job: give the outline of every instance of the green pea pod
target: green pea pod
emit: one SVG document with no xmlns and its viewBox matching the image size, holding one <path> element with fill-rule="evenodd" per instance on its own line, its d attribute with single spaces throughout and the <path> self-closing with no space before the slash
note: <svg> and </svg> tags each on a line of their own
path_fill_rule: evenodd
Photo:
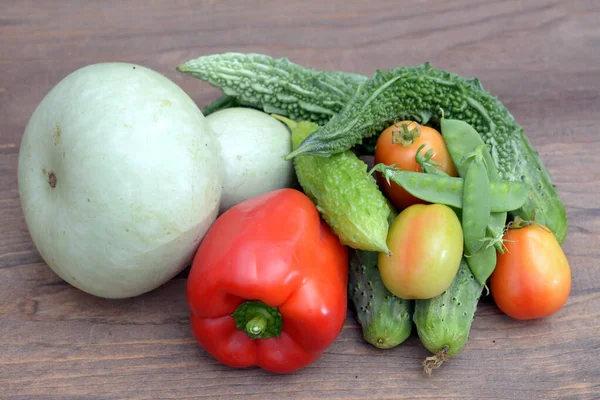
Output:
<svg viewBox="0 0 600 400">
<path fill-rule="evenodd" d="M 494 270 L 497 262 L 497 256 L 495 247 L 490 245 L 485 245 L 478 251 L 472 255 L 465 257 L 470 270 L 478 282 L 484 285 Z"/>
<path fill-rule="evenodd" d="M 483 140 L 474 128 L 467 123 L 461 120 L 442 118 L 440 122 L 441 132 L 448 150 L 455 166 L 459 176 L 464 178 L 470 165 L 470 159 L 467 159 L 465 156 L 474 152 L 477 147 L 485 144 Z"/>
<path fill-rule="evenodd" d="M 463 155 L 471 153 L 479 146 L 484 146 L 485 144 L 478 132 L 469 124 L 461 120 L 441 118 L 441 132 L 451 157 L 459 174 L 460 177 L 464 177 L 468 168 L 468 163 Z M 487 226 L 487 233 L 494 239 L 499 239 L 503 236 L 507 215 L 506 211 L 498 213 L 494 212 L 490 214 Z M 490 181 L 498 181 L 500 177 L 497 165 L 497 157 L 493 157 L 486 146 L 482 152 L 487 167 L 488 175 Z M 499 252 L 503 252 L 501 240 L 494 240 L 494 244 Z"/>
<path fill-rule="evenodd" d="M 491 238 L 497 250 L 503 253 L 504 249 L 503 248 L 501 239 L 503 235 L 506 222 L 507 212 L 491 212 L 487 227 L 487 231 Z M 436 167 L 437 163 L 431 160 L 433 153 L 432 149 L 428 150 L 425 155 L 420 154 L 421 149 L 426 145 L 422 145 L 417 151 L 416 160 L 422 171 L 428 174 L 431 174 L 443 176 L 450 176 L 442 170 Z M 497 169 L 492 160 L 489 152 L 487 149 L 483 149 L 483 153 L 486 163 L 491 166 L 488 169 L 488 175 L 492 181 L 493 177 L 498 175 Z M 461 210 L 453 206 L 453 210 L 456 212 L 460 219 L 462 219 Z"/>
<path fill-rule="evenodd" d="M 465 175 L 463 189 L 462 225 L 464 240 L 464 244 L 467 256 L 474 254 L 483 246 L 485 237 L 487 224 L 490 217 L 490 197 L 489 180 L 487 170 L 479 147 L 474 158 L 470 163 Z"/>
<path fill-rule="evenodd" d="M 456 208 L 462 208 L 462 199 L 464 178 L 452 177 L 435 174 L 427 174 L 401 170 L 381 163 L 374 166 L 370 172 L 379 171 L 387 181 L 392 181 L 401 186 L 412 195 L 427 202 L 444 204 Z M 520 182 L 496 181 L 489 183 L 490 197 L 489 204 L 491 212 L 503 212 L 517 209 L 523 205 L 529 196 L 530 190 L 528 186 Z"/>
</svg>

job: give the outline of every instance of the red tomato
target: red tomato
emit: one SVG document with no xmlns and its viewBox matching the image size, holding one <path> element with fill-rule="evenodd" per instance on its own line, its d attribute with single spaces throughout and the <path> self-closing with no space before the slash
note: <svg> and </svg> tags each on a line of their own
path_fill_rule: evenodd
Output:
<svg viewBox="0 0 600 400">
<path fill-rule="evenodd" d="M 497 306 L 505 313 L 515 319 L 525 320 L 546 317 L 556 312 L 564 306 L 570 293 L 571 285 L 571 275 L 569 263 L 562 249 L 553 234 L 544 226 L 531 225 L 526 227 L 509 229 L 504 238 L 506 249 L 503 254 L 499 254 L 496 267 L 491 277 L 490 289 Z"/>
<path fill-rule="evenodd" d="M 434 155 L 431 160 L 440 164 L 439 168 L 451 176 L 457 176 L 457 172 L 442 136 L 438 131 L 430 127 L 420 125 L 413 121 L 402 121 L 392 125 L 383 131 L 377 140 L 375 152 L 375 164 L 382 163 L 388 165 L 395 164 L 398 168 L 409 171 L 421 172 L 421 168 L 416 161 L 416 153 L 420 146 L 425 145 L 420 154 L 425 154 L 429 149 L 433 149 Z M 387 183 L 378 172 L 377 176 L 387 195 L 396 206 L 402 209 L 414 204 L 426 204 L 426 202 L 413 196 L 394 182 Z M 393 139 L 395 135 L 408 136 L 405 143 L 394 143 Z M 411 139 L 410 134 L 404 135 L 403 126 L 410 132 L 416 133 L 416 137 Z"/>
<path fill-rule="evenodd" d="M 379 253 L 378 266 L 383 281 L 388 290 L 400 298 L 411 299 L 425 299 L 434 297 L 440 294 L 450 286 L 458 270 L 463 252 L 463 234 L 460 222 L 456 215 L 449 207 L 439 204 L 426 205 L 418 204 L 407 208 L 398 215 L 390 227 L 387 239 L 387 244 L 392 253 L 391 257 L 383 253 Z"/>
</svg>

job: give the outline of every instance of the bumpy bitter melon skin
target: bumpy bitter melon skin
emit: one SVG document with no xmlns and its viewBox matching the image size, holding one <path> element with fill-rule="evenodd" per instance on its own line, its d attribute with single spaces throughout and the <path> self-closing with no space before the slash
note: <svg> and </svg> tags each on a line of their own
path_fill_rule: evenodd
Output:
<svg viewBox="0 0 600 400">
<path fill-rule="evenodd" d="M 309 156 L 298 157 L 294 162 L 297 179 L 306 195 L 315 203 L 321 215 L 343 244 L 356 249 L 389 253 L 386 240 L 389 227 L 388 218 L 393 211 L 389 203 L 380 190 L 373 176 L 368 173 L 366 164 L 350 151 L 344 151 L 326 158 Z M 274 116 L 288 125 L 292 132 L 292 147 L 300 142 L 311 132 L 318 129 L 318 125 L 309 121 L 296 122 L 280 116 Z"/>
<path fill-rule="evenodd" d="M 475 278 L 463 257 L 456 276 L 448 289 L 440 295 L 431 299 L 415 301 L 415 309 L 413 320 L 416 326 L 418 335 L 423 344 L 430 352 L 435 353 L 445 350 L 446 355 L 451 356 L 457 354 L 464 346 L 468 339 L 471 326 L 483 287 Z"/>
<path fill-rule="evenodd" d="M 408 338 L 412 329 L 412 316 L 414 309 L 414 301 L 402 299 L 397 297 L 387 290 L 382 280 L 377 267 L 378 253 L 374 252 L 355 251 L 350 260 L 349 279 L 349 297 L 355 309 L 357 319 L 362 328 L 363 337 L 369 343 L 378 348 L 387 349 L 397 346 Z"/>
<path fill-rule="evenodd" d="M 415 120 L 423 124 L 438 121 L 442 114 L 447 118 L 464 121 L 476 129 L 486 144 L 490 145 L 491 155 L 497 167 L 500 180 L 522 181 L 532 188 L 532 195 L 523 207 L 513 213 L 527 220 L 535 219 L 549 228 L 561 243 L 567 235 L 567 221 L 565 208 L 558 196 L 550 175 L 519 124 L 498 99 L 483 89 L 477 80 L 469 80 L 455 74 L 433 68 L 427 63 L 418 67 L 402 67 L 382 72 L 378 71 L 364 84 L 360 87 L 341 112 L 333 116 L 329 122 L 304 140 L 287 158 L 305 154 L 327 156 L 352 147 L 363 139 L 377 134 L 397 120 Z"/>
<path fill-rule="evenodd" d="M 324 126 L 304 140 L 287 158 L 302 154 L 327 155 L 346 150 L 379 133 L 396 120 L 415 120 L 423 124 L 430 122 L 438 124 L 442 110 L 446 118 L 463 120 L 476 129 L 486 143 L 491 145 L 490 150 L 502 180 L 522 181 L 532 188 L 532 196 L 523 207 L 510 214 L 529 220 L 535 219 L 549 228 L 561 244 L 567 235 L 567 219 L 564 205 L 560 200 L 549 173 L 520 126 L 500 101 L 485 90 L 477 79 L 469 79 L 431 67 L 428 63 L 415 67 L 401 67 L 382 72 L 378 71 L 370 78 L 353 73 L 319 71 L 294 64 L 286 58 L 275 59 L 261 54 L 226 53 L 200 57 L 179 66 L 178 70 L 196 77 L 222 89 L 225 94 L 235 97 L 240 103 L 298 120 L 309 120 Z"/>
<path fill-rule="evenodd" d="M 298 121 L 306 120 L 315 122 L 322 125 L 343 108 L 348 100 L 354 93 L 359 85 L 367 80 L 365 76 L 351 73 L 332 71 L 321 71 L 303 67 L 291 62 L 286 58 L 273 58 L 262 54 L 224 53 L 203 56 L 180 65 L 177 70 L 191 75 L 219 88 L 227 95 L 236 98 L 243 105 L 254 106 L 267 112 L 282 115 Z"/>
</svg>

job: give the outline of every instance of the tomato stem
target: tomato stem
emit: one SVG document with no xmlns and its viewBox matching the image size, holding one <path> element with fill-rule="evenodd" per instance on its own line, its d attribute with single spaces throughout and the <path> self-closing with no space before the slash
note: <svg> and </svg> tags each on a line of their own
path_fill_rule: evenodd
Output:
<svg viewBox="0 0 600 400">
<path fill-rule="evenodd" d="M 392 144 L 401 144 L 406 147 L 411 145 L 420 137 L 421 133 L 421 126 L 415 122 L 401 122 L 403 123 L 393 125 L 401 129 L 392 129 Z"/>
<path fill-rule="evenodd" d="M 277 308 L 269 306 L 260 301 L 246 301 L 238 306 L 231 316 L 234 318 L 237 328 L 243 331 L 252 339 L 264 339 L 274 337 L 279 337 L 282 327 L 282 317 Z"/>
</svg>

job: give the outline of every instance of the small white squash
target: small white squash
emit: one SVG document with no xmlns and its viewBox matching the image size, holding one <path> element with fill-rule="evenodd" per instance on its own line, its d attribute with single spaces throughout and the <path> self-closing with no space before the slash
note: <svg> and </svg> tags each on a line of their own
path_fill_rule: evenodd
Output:
<svg viewBox="0 0 600 400">
<path fill-rule="evenodd" d="M 186 93 L 163 75 L 141 66 L 123 63 L 103 63 L 85 67 L 70 74 L 52 89 L 34 111 L 25 130 L 20 149 L 18 176 L 21 204 L 33 242 L 48 265 L 63 279 L 74 286 L 93 295 L 110 298 L 124 298 L 138 295 L 151 290 L 168 281 L 189 263 L 200 241 L 216 218 L 221 195 L 222 175 L 217 144 L 203 115 Z"/>
<path fill-rule="evenodd" d="M 220 209 L 221 213 L 241 202 L 255 196 L 274 190 L 291 186 L 294 180 L 294 169 L 291 161 L 287 161 L 283 158 L 292 150 L 291 136 L 284 124 L 264 112 L 252 109 L 239 107 L 220 110 L 206 117 L 220 145 L 224 174 L 223 194 Z"/>
</svg>

